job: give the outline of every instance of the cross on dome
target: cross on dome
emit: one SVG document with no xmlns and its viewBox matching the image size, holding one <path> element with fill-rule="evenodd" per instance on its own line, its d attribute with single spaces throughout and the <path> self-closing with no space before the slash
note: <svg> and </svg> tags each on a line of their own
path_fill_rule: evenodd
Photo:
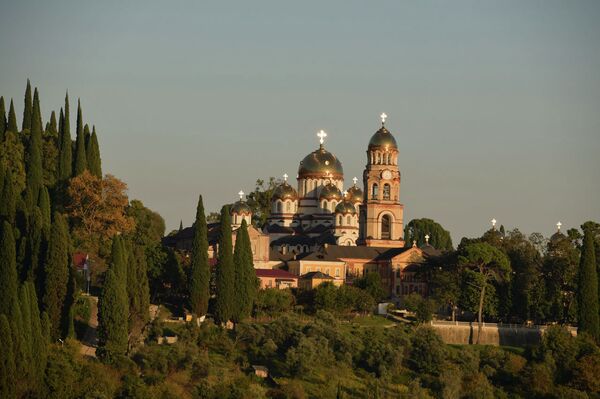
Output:
<svg viewBox="0 0 600 399">
<path fill-rule="evenodd" d="M 244 193 L 241 189 L 240 192 L 238 194 L 240 198 L 240 200 L 242 200 L 244 195 Z"/>
<path fill-rule="evenodd" d="M 426 233 L 425 237 L 424 237 L 427 244 L 429 243 L 429 238 L 431 237 L 427 234 Z"/>
<path fill-rule="evenodd" d="M 557 227 L 558 231 L 560 231 L 562 224 L 560 221 L 559 222 L 558 221 L 556 225 Z"/>
<path fill-rule="evenodd" d="M 344 190 L 343 193 L 342 192 L 344 198 L 346 198 L 348 193 L 348 191 L 346 190 Z"/>
<path fill-rule="evenodd" d="M 387 115 L 384 111 L 380 116 L 382 124 L 382 126 L 385 122 L 388 116 Z"/>
<path fill-rule="evenodd" d="M 352 180 L 355 186 L 356 186 L 357 182 L 358 182 L 358 178 L 356 177 L 355 176 Z"/>
<path fill-rule="evenodd" d="M 495 226 L 497 222 L 497 221 L 494 217 L 491 221 L 492 225 L 492 228 L 495 228 Z"/>
<path fill-rule="evenodd" d="M 320 130 L 317 135 L 317 137 L 319 137 L 320 144 L 323 145 L 324 143 L 324 138 L 327 137 L 327 133 L 323 130 Z"/>
<path fill-rule="evenodd" d="M 283 176 L 285 182 L 287 182 L 288 177 L 287 173 L 284 173 Z"/>
</svg>

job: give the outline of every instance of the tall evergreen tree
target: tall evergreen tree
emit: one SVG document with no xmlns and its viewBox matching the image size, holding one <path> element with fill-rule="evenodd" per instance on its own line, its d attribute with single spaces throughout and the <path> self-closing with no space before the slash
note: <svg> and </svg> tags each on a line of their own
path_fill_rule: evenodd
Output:
<svg viewBox="0 0 600 399">
<path fill-rule="evenodd" d="M 24 100 L 24 108 L 22 126 L 22 130 L 30 129 L 32 121 L 32 99 L 31 86 L 28 78 Z"/>
<path fill-rule="evenodd" d="M 11 99 L 9 110 L 7 126 L 7 131 L 10 131 L 14 133 L 18 133 L 19 131 L 18 129 L 16 115 L 14 107 L 13 100 Z"/>
<path fill-rule="evenodd" d="M 62 325 L 63 315 L 69 277 L 70 258 L 69 254 L 70 250 L 70 243 L 66 220 L 60 213 L 55 212 L 49 240 L 45 263 L 45 272 L 43 302 L 45 312 L 47 312 L 51 325 L 51 337 L 53 340 L 59 338 Z"/>
<path fill-rule="evenodd" d="M 51 225 L 51 204 L 48 189 L 44 186 L 40 192 L 38 200 L 38 206 L 41 212 L 43 224 L 44 229 L 49 232 Z"/>
<path fill-rule="evenodd" d="M 18 283 L 16 261 L 16 249 L 12 226 L 8 222 L 4 222 L 2 228 L 0 240 L 0 314 L 10 315 L 13 307 L 13 303 L 19 299 L 17 297 Z"/>
<path fill-rule="evenodd" d="M 29 301 L 29 295 L 27 286 L 24 283 L 19 289 L 19 301 L 21 317 L 21 331 L 23 350 L 23 367 L 24 374 L 20 377 L 28 381 L 32 376 L 34 369 L 32 362 L 33 348 L 31 317 L 31 309 Z"/>
<path fill-rule="evenodd" d="M 49 134 L 54 135 L 58 133 L 56 115 L 55 111 L 52 111 L 51 114 L 49 124 L 47 129 Z"/>
<path fill-rule="evenodd" d="M 86 150 L 87 163 L 90 173 L 97 177 L 102 178 L 101 160 L 97 136 L 96 131 L 94 126 L 90 137 L 87 143 Z"/>
<path fill-rule="evenodd" d="M 247 224 L 244 219 L 236 234 L 236 240 L 233 261 L 235 269 L 235 279 L 234 283 L 236 295 L 235 296 L 235 310 L 232 318 L 234 322 L 238 322 L 250 316 L 257 291 L 256 276 L 254 269 L 250 238 L 248 232 Z"/>
<path fill-rule="evenodd" d="M 232 318 L 235 306 L 235 272 L 233 263 L 232 248 L 232 240 L 231 219 L 229 206 L 223 206 L 221 212 L 220 231 L 218 245 L 218 263 L 216 273 L 216 287 L 215 318 L 218 323 L 225 323 Z"/>
<path fill-rule="evenodd" d="M 39 281 L 38 278 L 40 259 L 44 238 L 48 236 L 44 234 L 44 222 L 41 210 L 36 206 L 28 219 L 28 225 L 27 229 L 28 235 L 26 243 L 26 254 L 21 279 L 33 282 Z"/>
<path fill-rule="evenodd" d="M 128 345 L 128 304 L 125 287 L 120 280 L 117 274 L 112 267 L 106 273 L 106 278 L 104 284 L 99 300 L 98 309 L 98 346 L 97 355 L 104 361 L 108 363 L 112 362 L 117 358 L 126 354 Z"/>
<path fill-rule="evenodd" d="M 32 389 L 34 393 L 39 393 L 40 389 L 42 388 L 47 361 L 47 337 L 43 337 L 43 332 L 36 290 L 32 282 L 27 282 L 25 283 L 28 288 L 30 310 L 32 339 L 32 350 L 33 376 L 31 380 Z"/>
<path fill-rule="evenodd" d="M 599 314 L 598 291 L 598 281 L 596 263 L 596 258 L 593 233 L 591 229 L 585 229 L 584 234 L 579 270 L 577 298 L 578 302 L 578 324 L 580 332 L 586 332 L 593 336 L 596 340 L 600 340 L 600 327 Z"/>
<path fill-rule="evenodd" d="M 7 121 L 5 105 L 4 99 L 1 95 L 0 98 L 0 144 L 4 139 L 4 134 L 7 128 Z"/>
<path fill-rule="evenodd" d="M 0 348 L 3 348 L 0 351 L 0 397 L 5 398 L 11 398 L 15 397 L 15 385 L 16 371 L 13 347 L 13 342 L 10 322 L 5 314 L 0 314 Z"/>
<path fill-rule="evenodd" d="M 77 120 L 76 145 L 74 169 L 74 176 L 80 175 L 83 171 L 87 169 L 87 164 L 85 146 L 85 138 L 83 128 L 82 113 L 80 103 L 78 99 Z"/>
<path fill-rule="evenodd" d="M 62 128 L 60 134 L 59 152 L 58 173 L 58 181 L 64 183 L 73 176 L 72 161 L 72 144 L 70 132 L 69 113 L 69 103 L 68 92 L 65 98 L 65 110 L 62 119 Z"/>
<path fill-rule="evenodd" d="M 10 170 L 4 170 L 4 182 L 2 186 L 2 191 L 0 194 L 0 221 L 3 220 L 7 221 L 11 224 L 13 224 L 15 220 L 16 212 L 17 197 L 14 190 L 15 190 L 13 178 Z"/>
<path fill-rule="evenodd" d="M 210 294 L 210 266 L 208 260 L 208 249 L 207 226 L 202 196 L 199 196 L 195 222 L 195 228 L 192 246 L 192 255 L 189 279 L 189 302 L 190 309 L 196 316 L 204 316 L 208 310 Z"/>
<path fill-rule="evenodd" d="M 43 125 L 41 107 L 39 97 L 39 93 L 37 87 L 34 89 L 33 104 L 32 112 L 31 127 L 32 131 L 35 123 L 37 129 L 39 129 L 40 133 L 43 132 Z"/>
<path fill-rule="evenodd" d="M 27 203 L 28 209 L 32 209 L 35 204 L 37 204 L 39 192 L 43 185 L 42 147 L 42 133 L 41 118 L 38 93 L 36 88 L 35 95 L 35 100 L 33 104 L 33 114 L 30 127 L 31 131 L 29 141 L 27 167 Z"/>
</svg>

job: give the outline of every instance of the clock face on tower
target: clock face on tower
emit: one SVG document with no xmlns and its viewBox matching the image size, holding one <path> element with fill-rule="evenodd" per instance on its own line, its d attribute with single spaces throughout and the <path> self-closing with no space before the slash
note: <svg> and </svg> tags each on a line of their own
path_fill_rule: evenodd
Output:
<svg viewBox="0 0 600 399">
<path fill-rule="evenodd" d="M 385 179 L 389 179 L 387 180 L 391 179 L 392 175 L 392 173 L 388 170 L 384 170 L 381 175 L 382 178 Z"/>
</svg>

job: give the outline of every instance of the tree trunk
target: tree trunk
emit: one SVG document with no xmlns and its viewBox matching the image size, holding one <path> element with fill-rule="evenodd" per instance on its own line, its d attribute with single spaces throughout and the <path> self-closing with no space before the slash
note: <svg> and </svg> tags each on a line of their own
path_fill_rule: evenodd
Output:
<svg viewBox="0 0 600 399">
<path fill-rule="evenodd" d="M 478 314 L 478 332 L 477 337 L 476 344 L 480 344 L 480 337 L 482 329 L 482 322 L 483 324 L 482 318 L 484 299 L 485 291 L 486 287 L 486 283 L 484 281 L 480 294 L 480 298 Z"/>
</svg>

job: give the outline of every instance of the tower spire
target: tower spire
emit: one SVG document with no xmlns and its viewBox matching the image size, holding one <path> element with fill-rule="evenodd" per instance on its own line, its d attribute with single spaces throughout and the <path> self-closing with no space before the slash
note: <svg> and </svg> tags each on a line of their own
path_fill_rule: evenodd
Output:
<svg viewBox="0 0 600 399">
<path fill-rule="evenodd" d="M 322 129 L 318 132 L 317 137 L 319 137 L 320 147 L 321 148 L 323 148 L 324 140 L 325 137 L 327 137 L 327 133 L 323 130 Z"/>
</svg>

